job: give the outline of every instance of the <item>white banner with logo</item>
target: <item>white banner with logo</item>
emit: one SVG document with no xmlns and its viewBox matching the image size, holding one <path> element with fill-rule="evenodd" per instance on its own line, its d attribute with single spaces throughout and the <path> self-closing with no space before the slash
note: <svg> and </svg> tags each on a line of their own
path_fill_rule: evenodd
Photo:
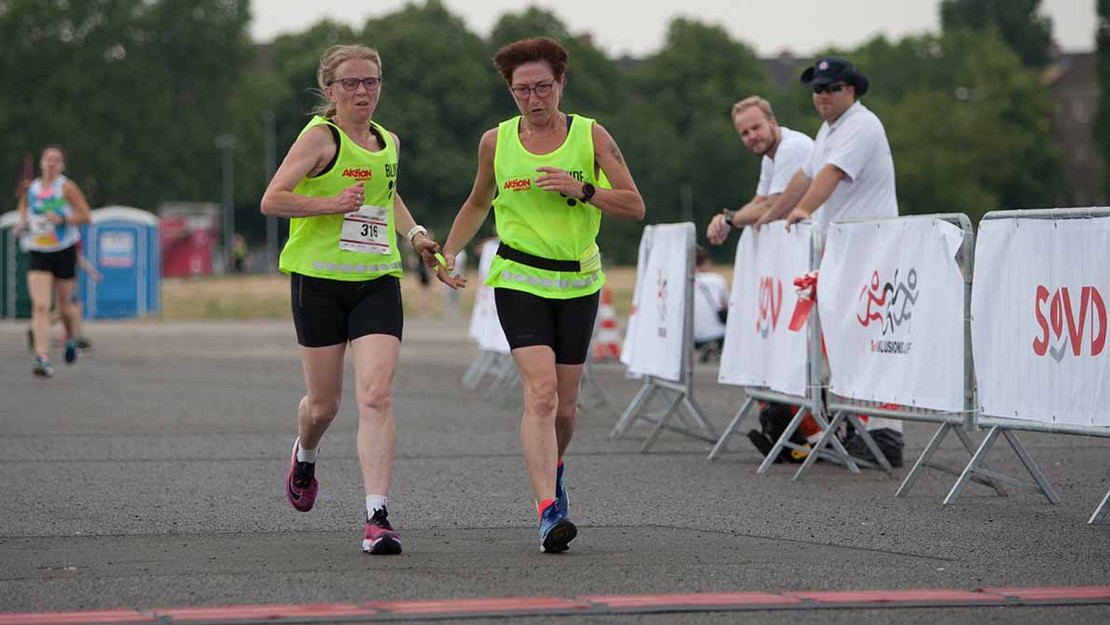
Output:
<svg viewBox="0 0 1110 625">
<path fill-rule="evenodd" d="M 642 237 L 633 302 L 635 311 L 630 319 L 621 358 L 631 373 L 653 376 L 679 382 L 682 372 L 682 361 L 689 347 L 684 342 L 688 287 L 692 257 L 690 248 L 693 244 L 693 223 L 658 225 L 646 228 Z"/>
<path fill-rule="evenodd" d="M 964 410 L 964 342 L 965 284 L 956 258 L 964 237 L 960 227 L 934 218 L 906 217 L 895 219 L 853 223 L 834 223 L 829 227 L 818 282 L 818 306 L 830 370 L 830 391 L 845 397 L 954 412 Z"/>
<path fill-rule="evenodd" d="M 1015 219 L 984 220 L 980 225 L 977 241 L 972 306 L 973 348 L 982 415 L 1055 424 L 1110 427 L 1110 351 L 1107 347 L 1107 303 L 1110 299 L 1110 218 L 1061 220 Z"/>
<path fill-rule="evenodd" d="M 800 397 L 806 397 L 808 349 L 807 329 L 792 333 L 788 328 L 797 298 L 793 281 L 810 270 L 813 224 L 797 224 L 787 233 L 784 220 L 762 226 L 758 232 L 748 227 L 741 234 L 736 253 L 726 333 L 719 371 L 719 382 L 725 384 L 766 387 L 776 391 Z"/>
<path fill-rule="evenodd" d="M 474 306 L 471 315 L 468 334 L 476 340 L 483 351 L 493 351 L 508 355 L 510 348 L 498 318 L 493 289 L 485 284 L 488 274 L 500 241 L 494 238 L 486 240 L 482 247 L 478 267 L 478 277 L 476 287 Z"/>
</svg>

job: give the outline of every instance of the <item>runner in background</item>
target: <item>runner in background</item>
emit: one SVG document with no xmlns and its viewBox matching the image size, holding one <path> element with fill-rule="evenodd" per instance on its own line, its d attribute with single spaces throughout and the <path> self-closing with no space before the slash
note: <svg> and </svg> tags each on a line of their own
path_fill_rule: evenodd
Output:
<svg viewBox="0 0 1110 625">
<path fill-rule="evenodd" d="M 292 310 L 307 391 L 298 406 L 298 436 L 292 446 L 290 467 L 285 480 L 286 498 L 297 511 L 311 511 L 320 488 L 315 474 L 321 438 L 339 413 L 347 345 L 353 354 L 359 422 L 356 441 L 365 495 L 365 528 L 361 549 L 368 554 L 401 554 L 401 538 L 388 519 L 388 502 L 395 448 L 395 423 L 392 406 L 392 380 L 398 361 L 403 325 L 401 292 L 402 260 L 396 234 L 404 234 L 426 262 L 434 264 L 439 247 L 414 220 L 397 191 L 399 138 L 372 120 L 383 86 L 382 60 L 375 50 L 354 44 L 330 47 L 320 61 L 316 78 L 325 100 L 298 137 L 267 188 L 261 203 L 263 214 L 291 218 L 290 235 L 280 257 L 280 270 L 290 275 Z"/>
<path fill-rule="evenodd" d="M 93 345 L 90 339 L 84 336 L 80 329 L 83 328 L 83 307 L 80 289 L 80 278 L 75 278 L 72 300 L 73 305 L 76 309 L 76 314 L 79 326 L 79 334 L 73 338 L 78 353 L 92 350 Z M 99 283 L 102 279 L 102 275 L 84 255 L 82 251 L 82 243 L 80 239 L 76 245 L 76 258 L 78 270 L 86 273 L 93 282 Z M 35 353 L 33 328 L 29 327 L 27 332 L 29 352 Z M 59 310 L 55 308 L 52 313 L 50 323 L 51 327 L 61 321 L 62 317 Z M 71 337 L 63 335 L 63 344 L 69 341 Z"/>
<path fill-rule="evenodd" d="M 32 302 L 32 328 L 34 352 L 32 371 L 35 376 L 49 378 L 56 373 L 48 357 L 52 298 L 56 301 L 68 338 L 64 347 L 64 359 L 67 364 L 75 363 L 79 350 L 75 338 L 81 334 L 79 312 L 73 304 L 79 235 L 78 226 L 89 222 L 90 212 L 88 202 L 78 186 L 63 175 L 65 168 L 65 151 L 60 145 L 48 145 L 43 151 L 40 161 L 40 177 L 32 181 L 19 203 L 19 218 L 14 232 L 21 237 L 23 249 L 29 253 L 28 288 Z"/>
<path fill-rule="evenodd" d="M 573 435 L 577 417 L 577 395 L 605 277 L 596 240 L 602 213 L 621 219 L 642 220 L 645 206 L 616 142 L 602 126 L 591 119 L 563 112 L 558 108 L 567 82 L 567 52 L 557 41 L 544 37 L 511 42 L 494 55 L 494 63 L 521 113 L 483 134 L 478 149 L 478 169 L 473 189 L 457 215 L 445 246 L 448 269 L 438 268 L 436 277 L 453 288 L 465 285 L 465 279 L 450 277 L 455 256 L 477 233 L 493 205 L 501 242 L 486 283 L 494 289 L 499 319 L 521 376 L 525 403 L 521 427 L 523 455 L 538 509 L 541 550 L 548 553 L 565 551 L 578 530 L 569 518 L 563 459 Z M 601 183 L 607 175 L 611 189 Z"/>
</svg>

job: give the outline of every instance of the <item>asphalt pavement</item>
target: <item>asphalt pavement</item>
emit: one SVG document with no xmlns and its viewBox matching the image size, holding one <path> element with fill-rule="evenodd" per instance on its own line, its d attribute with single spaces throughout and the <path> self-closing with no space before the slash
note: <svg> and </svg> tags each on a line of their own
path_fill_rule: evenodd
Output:
<svg viewBox="0 0 1110 625">
<path fill-rule="evenodd" d="M 23 323 L 0 322 L 0 612 L 355 602 L 467 598 L 876 589 L 959 589 L 1110 585 L 1110 523 L 1090 526 L 1085 521 L 1110 487 L 1110 441 L 1044 434 L 1019 434 L 1063 500 L 1052 506 L 1041 496 L 1011 489 L 1008 498 L 973 484 L 953 507 L 940 505 L 954 477 L 929 471 L 906 498 L 893 498 L 905 467 L 892 478 L 873 470 L 857 476 L 822 463 L 802 482 L 791 481 L 792 469 L 777 464 L 766 477 L 754 474 L 761 458 L 742 435 L 734 438 L 728 453 L 708 463 L 708 443 L 666 432 L 649 454 L 639 452 L 647 428 L 636 427 L 621 441 L 607 437 L 617 415 L 596 408 L 583 415 L 566 462 L 572 514 L 581 531 L 567 554 L 545 555 L 538 550 L 537 520 L 520 454 L 518 397 L 498 403 L 460 384 L 463 372 L 478 352 L 461 320 L 409 319 L 394 387 L 398 442 L 389 517 L 404 539 L 404 555 L 372 558 L 359 552 L 365 515 L 354 440 L 356 421 L 350 364 L 340 416 L 322 442 L 317 509 L 299 514 L 285 500 L 283 488 L 303 380 L 291 323 L 282 321 L 168 323 L 153 321 L 88 324 L 96 348 L 71 368 L 59 362 L 54 380 L 33 379 Z M 747 619 L 765 623 L 1109 622 L 1110 604 L 1045 607 L 964 607 L 612 614 L 531 617 L 525 622 L 722 623 Z M 695 396 L 719 429 L 744 399 L 740 389 L 716 384 L 716 365 L 699 364 L 696 373 Z M 594 366 L 595 377 L 622 409 L 640 386 L 617 363 Z M 906 424 L 907 467 L 926 445 L 935 426 Z M 1023 478 L 1016 456 L 1001 442 L 990 456 L 992 468 Z M 961 468 L 969 456 L 952 440 L 937 456 L 942 463 Z"/>
</svg>

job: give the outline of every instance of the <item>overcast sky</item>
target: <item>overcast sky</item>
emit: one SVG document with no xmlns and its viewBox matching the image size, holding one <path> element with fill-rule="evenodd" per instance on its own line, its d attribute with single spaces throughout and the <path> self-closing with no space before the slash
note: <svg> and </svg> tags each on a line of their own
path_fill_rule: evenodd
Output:
<svg viewBox="0 0 1110 625">
<path fill-rule="evenodd" d="M 785 50 L 804 56 L 829 46 L 853 47 L 881 33 L 893 38 L 939 30 L 939 0 L 688 0 L 661 2 L 657 0 L 623 1 L 573 0 L 443 0 L 450 12 L 463 18 L 470 29 L 485 37 L 502 13 L 523 11 L 529 5 L 543 7 L 559 16 L 574 34 L 592 33 L 595 44 L 612 56 L 629 55 L 640 58 L 660 49 L 670 19 L 681 16 L 724 26 L 734 38 L 752 45 L 761 56 L 773 56 Z M 265 42 L 282 33 L 298 32 L 326 16 L 361 28 L 366 19 L 392 13 L 412 0 L 375 0 L 368 2 L 337 0 L 254 0 L 251 32 L 256 41 Z M 1095 46 L 1095 0 L 1042 0 L 1041 11 L 1053 19 L 1055 38 L 1065 51 L 1092 51 Z"/>
</svg>

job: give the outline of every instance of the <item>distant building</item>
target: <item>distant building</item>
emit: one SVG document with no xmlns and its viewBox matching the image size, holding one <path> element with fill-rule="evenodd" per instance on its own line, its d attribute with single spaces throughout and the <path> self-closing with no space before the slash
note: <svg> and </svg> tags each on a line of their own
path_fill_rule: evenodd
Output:
<svg viewBox="0 0 1110 625">
<path fill-rule="evenodd" d="M 1065 185 L 1056 198 L 1056 205 L 1062 207 L 1107 206 L 1107 190 L 1101 183 L 1107 171 L 1095 149 L 1094 142 L 1094 127 L 1097 110 L 1099 87 L 1095 70 L 1095 53 L 1081 53 L 1063 53 L 1058 56 L 1056 63 L 1045 70 L 1044 81 L 1051 93 L 1055 104 L 1055 114 L 1053 134 L 1054 143 L 1064 156 Z"/>
</svg>

